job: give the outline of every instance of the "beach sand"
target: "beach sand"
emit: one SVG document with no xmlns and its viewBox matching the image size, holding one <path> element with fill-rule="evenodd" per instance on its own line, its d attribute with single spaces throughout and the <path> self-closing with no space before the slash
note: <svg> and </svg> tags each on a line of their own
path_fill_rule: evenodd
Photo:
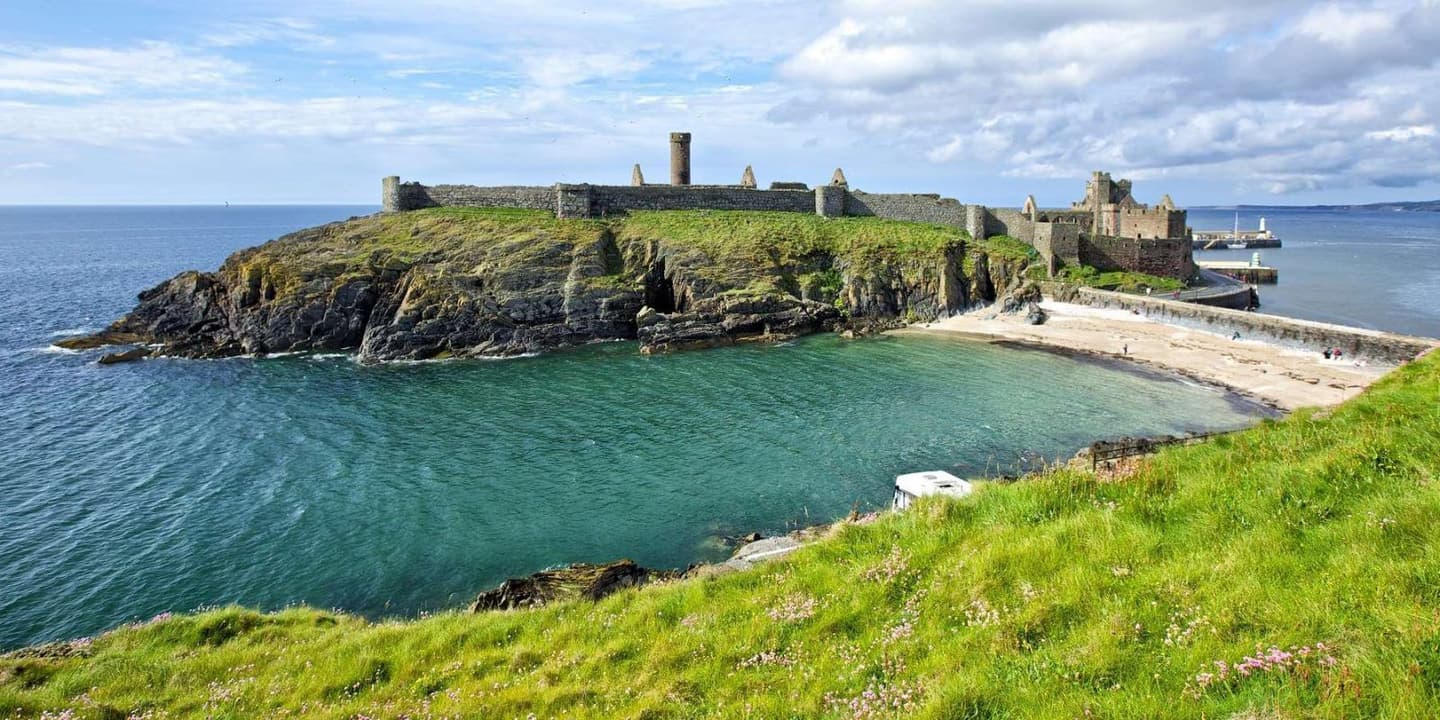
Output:
<svg viewBox="0 0 1440 720">
<path fill-rule="evenodd" d="M 1010 341 L 1136 362 L 1226 388 L 1286 412 L 1305 406 L 1329 406 L 1348 399 L 1392 368 L 1385 365 L 1358 365 L 1349 360 L 1325 360 L 1318 348 L 1309 353 L 1241 337 L 1240 341 L 1208 332 L 1161 323 L 1120 310 L 1099 309 L 1074 304 L 1046 301 L 1041 305 L 1050 316 L 1045 325 L 1028 325 L 1023 314 L 1006 315 L 990 307 L 931 323 L 914 325 L 900 332 L 954 333 L 985 339 Z"/>
</svg>

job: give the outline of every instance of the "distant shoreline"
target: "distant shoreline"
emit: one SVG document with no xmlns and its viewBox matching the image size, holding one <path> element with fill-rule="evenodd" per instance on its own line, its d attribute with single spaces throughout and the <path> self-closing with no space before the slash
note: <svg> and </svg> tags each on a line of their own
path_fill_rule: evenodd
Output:
<svg viewBox="0 0 1440 720">
<path fill-rule="evenodd" d="M 1215 211 L 1230 211 L 1245 210 L 1262 211 L 1266 210 L 1289 211 L 1315 211 L 1342 212 L 1353 211 L 1394 212 L 1440 212 L 1440 199 L 1429 201 L 1405 201 L 1344 205 L 1269 205 L 1249 204 L 1227 205 L 1189 205 L 1186 210 Z"/>
</svg>

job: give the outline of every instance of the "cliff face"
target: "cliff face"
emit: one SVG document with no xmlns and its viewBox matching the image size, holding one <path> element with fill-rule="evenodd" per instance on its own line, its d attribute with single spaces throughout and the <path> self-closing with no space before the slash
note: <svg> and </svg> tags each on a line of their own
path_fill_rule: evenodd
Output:
<svg viewBox="0 0 1440 720">
<path fill-rule="evenodd" d="M 993 300 L 1019 285 L 1023 261 L 971 246 L 963 234 L 944 228 L 863 218 L 828 220 L 798 214 L 687 212 L 643 213 L 612 221 L 557 220 L 540 212 L 434 209 L 361 218 L 305 230 L 232 255 L 216 273 L 185 272 L 140 295 L 138 307 L 100 334 L 64 342 L 75 349 L 108 344 L 139 344 L 155 354 L 198 358 L 313 350 L 352 350 L 366 360 L 515 355 L 600 340 L 639 338 L 643 351 L 732 343 L 750 337 L 787 337 L 834 327 L 849 316 L 862 321 L 891 318 L 928 320 Z"/>
</svg>

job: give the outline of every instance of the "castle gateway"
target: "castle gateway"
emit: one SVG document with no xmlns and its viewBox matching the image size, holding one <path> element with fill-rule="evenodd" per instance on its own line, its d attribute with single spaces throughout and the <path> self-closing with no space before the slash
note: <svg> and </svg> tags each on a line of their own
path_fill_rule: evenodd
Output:
<svg viewBox="0 0 1440 720">
<path fill-rule="evenodd" d="M 691 184 L 691 134 L 670 134 L 670 184 L 646 184 L 641 166 L 634 166 L 630 185 L 558 184 L 546 186 L 425 185 L 391 176 L 382 180 L 382 212 L 400 212 L 430 207 L 483 207 L 524 208 L 547 211 L 560 218 L 596 218 L 639 210 L 692 210 L 696 209 L 812 213 L 825 217 L 866 216 L 952 226 L 976 239 L 1005 234 L 1030 244 L 1046 262 L 1052 275 L 1063 265 L 1089 265 L 1104 271 L 1125 270 L 1183 279 L 1196 274 L 1184 211 L 1177 209 L 1167 194 L 1153 208 L 1135 201 L 1130 180 L 1113 181 L 1108 173 L 1095 172 L 1086 186 L 1084 198 L 1067 209 L 1040 209 L 1030 196 L 1020 209 L 990 208 L 932 194 L 869 193 L 851 189 L 842 170 L 837 169 L 828 183 L 812 188 L 801 182 L 772 182 L 768 189 L 758 188 L 751 166 L 744 169 L 738 184 Z"/>
</svg>

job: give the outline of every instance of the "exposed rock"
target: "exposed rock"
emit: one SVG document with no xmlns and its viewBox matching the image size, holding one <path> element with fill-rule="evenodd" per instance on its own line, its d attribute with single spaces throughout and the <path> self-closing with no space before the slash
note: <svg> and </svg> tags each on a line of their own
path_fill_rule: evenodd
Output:
<svg viewBox="0 0 1440 720">
<path fill-rule="evenodd" d="M 1033 305 L 1038 305 L 1042 298 L 1039 286 L 1033 283 L 1025 283 L 1004 296 L 999 302 L 1003 313 L 1011 314 L 1026 310 Z"/>
<path fill-rule="evenodd" d="M 1045 323 L 1048 319 L 1048 315 L 1044 309 L 1037 303 L 1030 303 L 1026 319 L 1027 323 L 1033 325 L 1040 325 Z"/>
<path fill-rule="evenodd" d="M 114 364 L 139 360 L 149 356 L 152 353 L 150 349 L 142 347 L 138 347 L 119 352 L 105 354 L 97 362 L 103 365 Z"/>
<path fill-rule="evenodd" d="M 904 328 L 907 324 L 897 318 L 883 317 L 874 317 L 870 318 L 858 317 L 845 320 L 836 326 L 836 331 L 844 338 L 851 339 L 880 334 L 887 331 Z"/>
<path fill-rule="evenodd" d="M 893 235 L 923 237 L 923 243 L 895 242 L 884 233 L 848 236 L 856 225 L 830 223 L 803 232 L 832 234 L 783 246 L 770 239 L 788 226 L 759 215 L 737 239 L 733 217 L 717 214 L 666 215 L 657 222 L 557 220 L 543 213 L 492 212 L 438 209 L 371 216 L 304 230 L 230 256 L 217 272 L 185 272 L 141 294 L 136 309 L 99 334 L 60 341 L 60 346 L 80 350 L 114 344 L 147 346 L 149 355 L 203 358 L 296 351 L 355 351 L 363 361 L 518 355 L 600 340 L 638 339 L 644 353 L 788 338 L 833 329 L 843 321 L 854 335 L 891 327 L 901 318 L 928 322 L 990 301 L 1021 284 L 1023 266 L 968 245 L 958 230 L 952 239 L 931 227 L 897 224 Z M 1017 308 L 1039 293 L 1033 284 L 1006 297 Z M 108 362 L 143 357 L 138 349 L 114 354 Z"/>
<path fill-rule="evenodd" d="M 677 573 L 652 570 L 639 566 L 628 559 L 602 565 L 576 564 L 564 568 L 539 572 L 526 577 L 507 580 L 497 588 L 481 593 L 470 606 L 471 612 L 537 607 L 554 601 L 581 598 L 595 601 L 624 588 L 637 587 L 652 582 L 678 577 Z"/>
<path fill-rule="evenodd" d="M 0 657 L 7 660 L 30 659 L 61 659 L 83 657 L 90 657 L 93 653 L 93 646 L 91 637 L 71 640 L 53 642 L 21 648 L 4 653 L 0 653 Z"/>
</svg>

